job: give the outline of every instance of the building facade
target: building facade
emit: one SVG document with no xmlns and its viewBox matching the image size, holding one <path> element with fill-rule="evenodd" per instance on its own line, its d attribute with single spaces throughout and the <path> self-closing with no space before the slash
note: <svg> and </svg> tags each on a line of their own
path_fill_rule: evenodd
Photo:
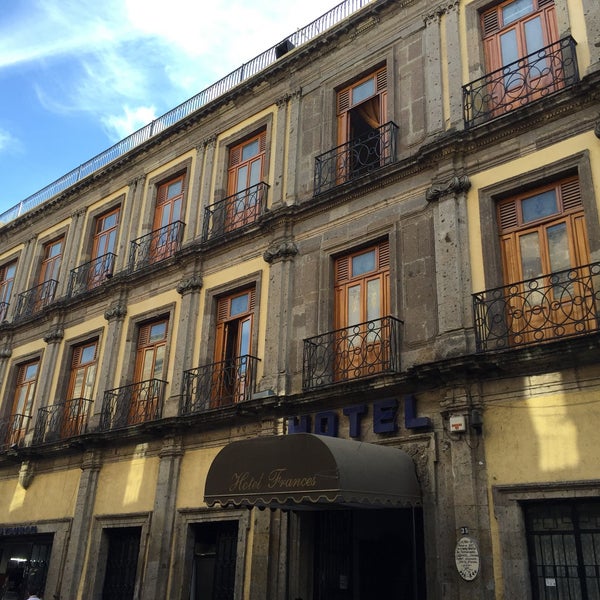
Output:
<svg viewBox="0 0 600 600">
<path fill-rule="evenodd" d="M 222 81 L 41 192 L 20 210 L 0 217 L 0 598 L 24 598 L 28 585 L 41 587 L 44 598 L 349 600 L 387 598 L 419 600 L 586 599 L 600 598 L 600 451 L 595 437 L 600 418 L 600 218 L 600 9 L 597 0 L 348 0 Z"/>
</svg>

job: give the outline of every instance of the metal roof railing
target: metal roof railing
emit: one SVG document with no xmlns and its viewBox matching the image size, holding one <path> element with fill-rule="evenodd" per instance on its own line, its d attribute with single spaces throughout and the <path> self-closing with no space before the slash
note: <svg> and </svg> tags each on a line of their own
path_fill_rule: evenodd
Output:
<svg viewBox="0 0 600 600">
<path fill-rule="evenodd" d="M 268 67 L 280 58 L 278 50 L 280 42 L 235 70 L 188 100 L 166 113 L 98 155 L 69 172 L 0 215 L 0 227 L 17 218 L 55 196 L 89 175 L 95 172 L 139 146 L 170 126 L 182 120 L 200 108 L 208 104 Z M 377 0 L 345 0 L 320 17 L 283 40 L 292 43 L 287 49 L 297 47 L 314 39 L 360 9 Z"/>
</svg>

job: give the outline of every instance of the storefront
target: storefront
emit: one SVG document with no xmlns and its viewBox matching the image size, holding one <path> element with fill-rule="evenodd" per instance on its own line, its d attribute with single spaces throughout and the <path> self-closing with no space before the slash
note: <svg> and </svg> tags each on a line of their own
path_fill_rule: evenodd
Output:
<svg viewBox="0 0 600 600">
<path fill-rule="evenodd" d="M 423 524 L 421 492 L 411 456 L 397 448 L 305 433 L 263 437 L 229 443 L 213 460 L 206 480 L 205 501 L 210 506 L 282 509 L 289 514 L 289 526 L 287 556 L 288 597 L 321 600 L 354 600 L 377 597 L 396 597 L 402 589 L 402 597 L 417 600 L 426 598 L 425 586 Z"/>
</svg>

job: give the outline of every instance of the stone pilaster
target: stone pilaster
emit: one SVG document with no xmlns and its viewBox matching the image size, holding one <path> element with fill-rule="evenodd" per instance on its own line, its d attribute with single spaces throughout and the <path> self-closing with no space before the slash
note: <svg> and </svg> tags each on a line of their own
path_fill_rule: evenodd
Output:
<svg viewBox="0 0 600 600">
<path fill-rule="evenodd" d="M 203 143 L 196 147 L 196 154 L 195 167 L 190 170 L 189 184 L 189 188 L 187 192 L 187 220 L 185 233 L 188 240 L 197 239 L 201 234 L 202 228 L 201 219 L 202 215 L 201 206 L 203 206 L 202 199 L 200 196 L 200 190 L 204 164 L 204 155 L 206 147 Z"/>
<path fill-rule="evenodd" d="M 462 81 L 462 59 L 460 41 L 459 4 L 457 0 L 448 5 L 445 10 L 445 15 L 444 22 L 445 26 L 446 50 L 448 82 L 448 88 L 446 92 L 449 96 L 449 114 L 445 116 L 448 119 L 447 128 L 457 127 L 462 129 L 464 121 L 463 114 L 463 100 L 460 86 L 456 83 Z"/>
<path fill-rule="evenodd" d="M 132 218 L 133 212 L 135 207 L 136 214 L 140 215 L 143 204 L 143 195 L 145 179 L 145 174 L 132 180 L 129 184 L 128 193 L 121 209 L 122 214 L 120 222 L 123 224 L 123 229 L 120 234 L 114 273 L 125 270 L 128 264 L 131 241 L 138 237 L 138 230 L 136 227 L 139 223 L 139 218 Z"/>
<path fill-rule="evenodd" d="M 425 21 L 424 44 L 426 117 L 426 128 L 428 136 L 438 133 L 443 129 L 443 101 L 441 39 L 440 24 L 440 12 L 436 11 L 426 16 Z"/>
<path fill-rule="evenodd" d="M 289 95 L 287 108 L 286 135 L 287 141 L 285 161 L 285 175 L 283 181 L 282 199 L 285 204 L 292 204 L 296 203 L 296 175 L 298 168 L 298 150 L 300 145 L 299 134 L 301 130 L 300 123 L 300 101 L 302 94 L 300 89 Z"/>
<path fill-rule="evenodd" d="M 468 176 L 462 175 L 453 177 L 439 185 L 434 185 L 427 190 L 426 197 L 429 202 L 434 202 L 434 222 L 437 302 L 438 306 L 438 355 L 443 358 L 467 352 L 466 328 L 471 320 L 471 312 L 470 294 L 471 286 L 469 266 L 466 197 L 470 184 Z"/>
<path fill-rule="evenodd" d="M 44 342 L 47 344 L 38 378 L 38 382 L 36 392 L 36 400 L 32 412 L 35 421 L 37 414 L 37 408 L 48 406 L 51 395 L 53 375 L 57 368 L 58 352 L 64 336 L 64 331 L 61 324 L 54 323 L 43 337 Z"/>
<path fill-rule="evenodd" d="M 150 529 L 146 567 L 142 589 L 141 597 L 148 600 L 162 600 L 167 597 L 167 587 L 170 570 L 171 544 L 173 536 L 176 511 L 176 498 L 181 461 L 183 450 L 180 438 L 171 437 L 164 440 L 161 452 L 153 511 Z"/>
<path fill-rule="evenodd" d="M 287 369 L 287 363 L 289 359 L 290 330 L 293 299 L 293 259 L 299 251 L 292 240 L 279 240 L 270 246 L 263 254 L 263 258 L 270 266 L 270 280 L 268 305 L 270 313 L 267 317 L 265 355 L 263 359 L 263 378 L 260 383 L 260 391 L 272 390 L 278 395 L 287 393 L 290 384 Z"/>
<path fill-rule="evenodd" d="M 99 474 L 101 466 L 101 457 L 98 450 L 87 450 L 84 455 L 81 466 L 81 471 L 74 513 L 71 528 L 72 533 L 68 547 L 64 568 L 61 594 L 61 598 L 77 598 L 79 585 L 84 564 L 85 554 L 91 529 L 93 510 L 96 494 Z"/>
</svg>

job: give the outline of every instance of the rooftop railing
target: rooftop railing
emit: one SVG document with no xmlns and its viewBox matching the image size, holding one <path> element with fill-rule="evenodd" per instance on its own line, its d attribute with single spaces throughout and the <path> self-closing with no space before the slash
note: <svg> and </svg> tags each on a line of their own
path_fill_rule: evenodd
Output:
<svg viewBox="0 0 600 600">
<path fill-rule="evenodd" d="M 304 340 L 303 365 L 303 389 L 307 390 L 382 373 L 400 373 L 400 357 L 402 321 L 390 316 L 388 316 L 318 335 Z"/>
<path fill-rule="evenodd" d="M 476 347 L 478 353 L 541 343 L 598 331 L 600 327 L 600 262 L 558 272 L 481 292 L 473 295 Z"/>
<path fill-rule="evenodd" d="M 0 215 L 0 227 L 29 211 L 142 144 L 172 125 L 184 119 L 199 109 L 227 93 L 235 87 L 262 71 L 278 60 L 283 54 L 293 48 L 309 42 L 362 8 L 378 0 L 345 0 L 311 23 L 288 36 L 282 41 L 241 66 L 212 85 L 106 150 L 27 198 Z"/>
<path fill-rule="evenodd" d="M 574 39 L 569 36 L 545 47 L 463 86 L 463 106 L 465 127 L 473 127 L 544 97 L 579 81 L 579 76 Z"/>
</svg>

